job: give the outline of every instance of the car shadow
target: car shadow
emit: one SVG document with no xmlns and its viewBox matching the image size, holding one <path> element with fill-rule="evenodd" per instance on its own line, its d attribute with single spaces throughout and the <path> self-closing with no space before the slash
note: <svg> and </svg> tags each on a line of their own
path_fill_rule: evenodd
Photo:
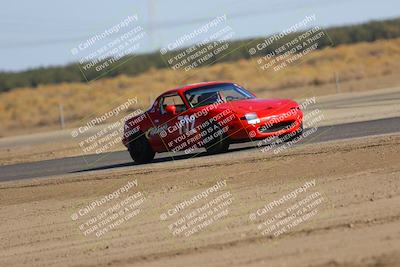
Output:
<svg viewBox="0 0 400 267">
<path fill-rule="evenodd" d="M 216 155 L 211 155 L 207 154 L 204 150 L 204 152 L 193 153 L 189 154 L 184 154 L 173 156 L 165 154 L 167 156 L 154 159 L 152 162 L 143 164 L 139 164 L 134 162 L 129 162 L 117 164 L 113 164 L 96 167 L 83 169 L 81 170 L 69 172 L 72 173 L 78 173 L 91 171 L 104 170 L 120 168 L 126 167 L 137 166 L 144 166 L 150 164 L 154 164 L 159 163 L 168 162 L 193 158 L 198 158 L 214 156 Z M 250 143 L 243 143 L 248 145 L 246 146 L 235 148 L 230 148 L 228 152 L 222 154 L 224 154 L 253 149 L 259 147 L 253 144 L 255 143 L 248 142 Z"/>
<path fill-rule="evenodd" d="M 150 164 L 154 164 L 173 161 L 177 160 L 181 160 L 193 158 L 198 158 L 216 156 L 214 155 L 210 155 L 205 152 L 200 152 L 188 154 L 184 153 L 172 156 L 171 153 L 164 153 L 160 155 L 163 157 L 155 158 L 152 162 L 144 164 L 138 164 L 132 161 L 123 163 L 116 164 L 112 164 L 89 168 L 84 169 L 71 172 L 69 173 L 78 173 L 92 171 L 113 169 L 134 166 L 144 166 Z M 232 144 L 236 147 L 233 148 L 231 147 L 228 152 L 223 154 L 258 149 L 263 149 L 271 145 L 267 143 L 262 143 L 255 141 L 238 144 Z M 308 136 L 299 141 L 296 145 L 298 144 L 320 141 L 328 138 L 321 138 L 321 136 L 316 140 Z M 328 130 L 332 128 L 332 126 L 323 126 L 318 129 L 318 131 L 323 133 Z M 121 151 L 113 153 L 121 153 Z M 129 153 L 126 151 L 127 155 Z"/>
</svg>

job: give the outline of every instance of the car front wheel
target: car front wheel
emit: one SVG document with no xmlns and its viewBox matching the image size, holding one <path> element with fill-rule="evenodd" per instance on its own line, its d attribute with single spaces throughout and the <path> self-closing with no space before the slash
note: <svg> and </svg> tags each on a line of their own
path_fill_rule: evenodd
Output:
<svg viewBox="0 0 400 267">
<path fill-rule="evenodd" d="M 227 152 L 230 144 L 228 139 L 225 133 L 223 133 L 221 127 L 220 127 L 216 124 L 212 124 L 208 127 L 212 127 L 212 131 L 210 130 L 211 133 L 208 135 L 210 140 L 205 144 L 205 148 L 208 154 L 217 154 Z"/>
</svg>

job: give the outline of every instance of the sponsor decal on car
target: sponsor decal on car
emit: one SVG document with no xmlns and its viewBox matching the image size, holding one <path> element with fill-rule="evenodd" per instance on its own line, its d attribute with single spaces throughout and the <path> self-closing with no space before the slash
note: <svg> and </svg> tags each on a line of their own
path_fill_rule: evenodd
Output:
<svg viewBox="0 0 400 267">
<path fill-rule="evenodd" d="M 166 125 L 168 124 L 164 124 L 159 126 L 149 128 L 145 133 L 145 137 L 148 139 L 150 139 L 152 136 L 159 135 L 166 130 L 168 126 Z"/>
</svg>

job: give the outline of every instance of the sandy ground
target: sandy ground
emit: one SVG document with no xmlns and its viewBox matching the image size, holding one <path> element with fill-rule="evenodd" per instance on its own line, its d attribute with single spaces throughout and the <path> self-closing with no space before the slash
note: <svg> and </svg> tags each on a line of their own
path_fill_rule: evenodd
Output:
<svg viewBox="0 0 400 267">
<path fill-rule="evenodd" d="M 317 103 L 304 112 L 312 111 L 317 108 L 324 113 L 324 118 L 318 126 L 322 126 L 362 121 L 400 116 L 400 87 L 394 87 L 392 88 L 342 93 L 324 96 L 319 96 L 318 90 L 322 88 L 310 88 L 301 90 L 308 97 L 296 100 L 300 103 L 306 98 L 315 97 Z M 39 161 L 50 159 L 82 155 L 83 151 L 79 146 L 79 142 L 93 135 L 107 127 L 107 125 L 103 125 L 92 129 L 86 134 L 81 135 L 77 138 L 72 138 L 71 133 L 73 129 L 22 136 L 10 137 L 0 139 L 0 165 L 6 165 L 25 162 Z M 122 144 L 119 143 L 107 151 L 125 150 Z M 269 98 L 269 95 L 260 95 L 259 97 Z"/>
<path fill-rule="evenodd" d="M 400 135 L 396 134 L 301 146 L 275 155 L 255 150 L 134 167 L 129 167 L 57 177 L 0 184 L 0 209 L 1 222 L 0 265 L 7 266 L 186 266 L 400 266 L 400 154 Z M 81 225 L 129 196 L 137 195 L 140 191 L 144 201 L 139 207 L 141 213 L 117 225 L 99 238 L 94 233 L 85 235 L 80 229 Z M 302 200 L 318 192 L 322 202 L 317 206 L 313 206 L 305 212 L 317 211 L 314 215 L 279 235 L 271 234 L 262 235 L 257 226 L 268 219 L 277 218 L 278 211 L 300 205 L 300 210 L 306 207 Z M 171 225 L 222 194 L 228 195 L 231 202 L 219 209 L 228 212 L 216 218 L 216 211 L 208 216 L 215 218 L 213 222 L 192 235 L 174 234 L 168 229 Z M 93 201 L 99 200 L 135 179 L 138 184 L 119 196 L 81 216 L 75 222 L 71 218 Z M 197 200 L 176 214 L 167 217 L 165 221 L 160 219 L 164 214 L 168 214 L 177 204 L 190 199 L 221 181 L 227 184 L 207 196 Z M 314 185 L 263 214 L 250 220 L 252 215 L 274 200 L 278 200 L 304 185 L 313 181 Z M 288 217 L 282 216 L 276 222 Z M 120 212 L 116 211 L 103 218 Z"/>
</svg>

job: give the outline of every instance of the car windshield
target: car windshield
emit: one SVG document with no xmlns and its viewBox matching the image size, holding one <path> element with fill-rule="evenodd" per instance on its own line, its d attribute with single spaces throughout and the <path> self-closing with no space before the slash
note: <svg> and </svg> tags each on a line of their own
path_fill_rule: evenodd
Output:
<svg viewBox="0 0 400 267">
<path fill-rule="evenodd" d="M 233 101 L 254 98 L 254 96 L 243 88 L 235 84 L 218 84 L 214 85 L 210 85 L 202 87 L 189 90 L 185 92 L 185 96 L 191 107 L 196 107 L 208 105 L 216 103 L 228 102 Z"/>
</svg>

